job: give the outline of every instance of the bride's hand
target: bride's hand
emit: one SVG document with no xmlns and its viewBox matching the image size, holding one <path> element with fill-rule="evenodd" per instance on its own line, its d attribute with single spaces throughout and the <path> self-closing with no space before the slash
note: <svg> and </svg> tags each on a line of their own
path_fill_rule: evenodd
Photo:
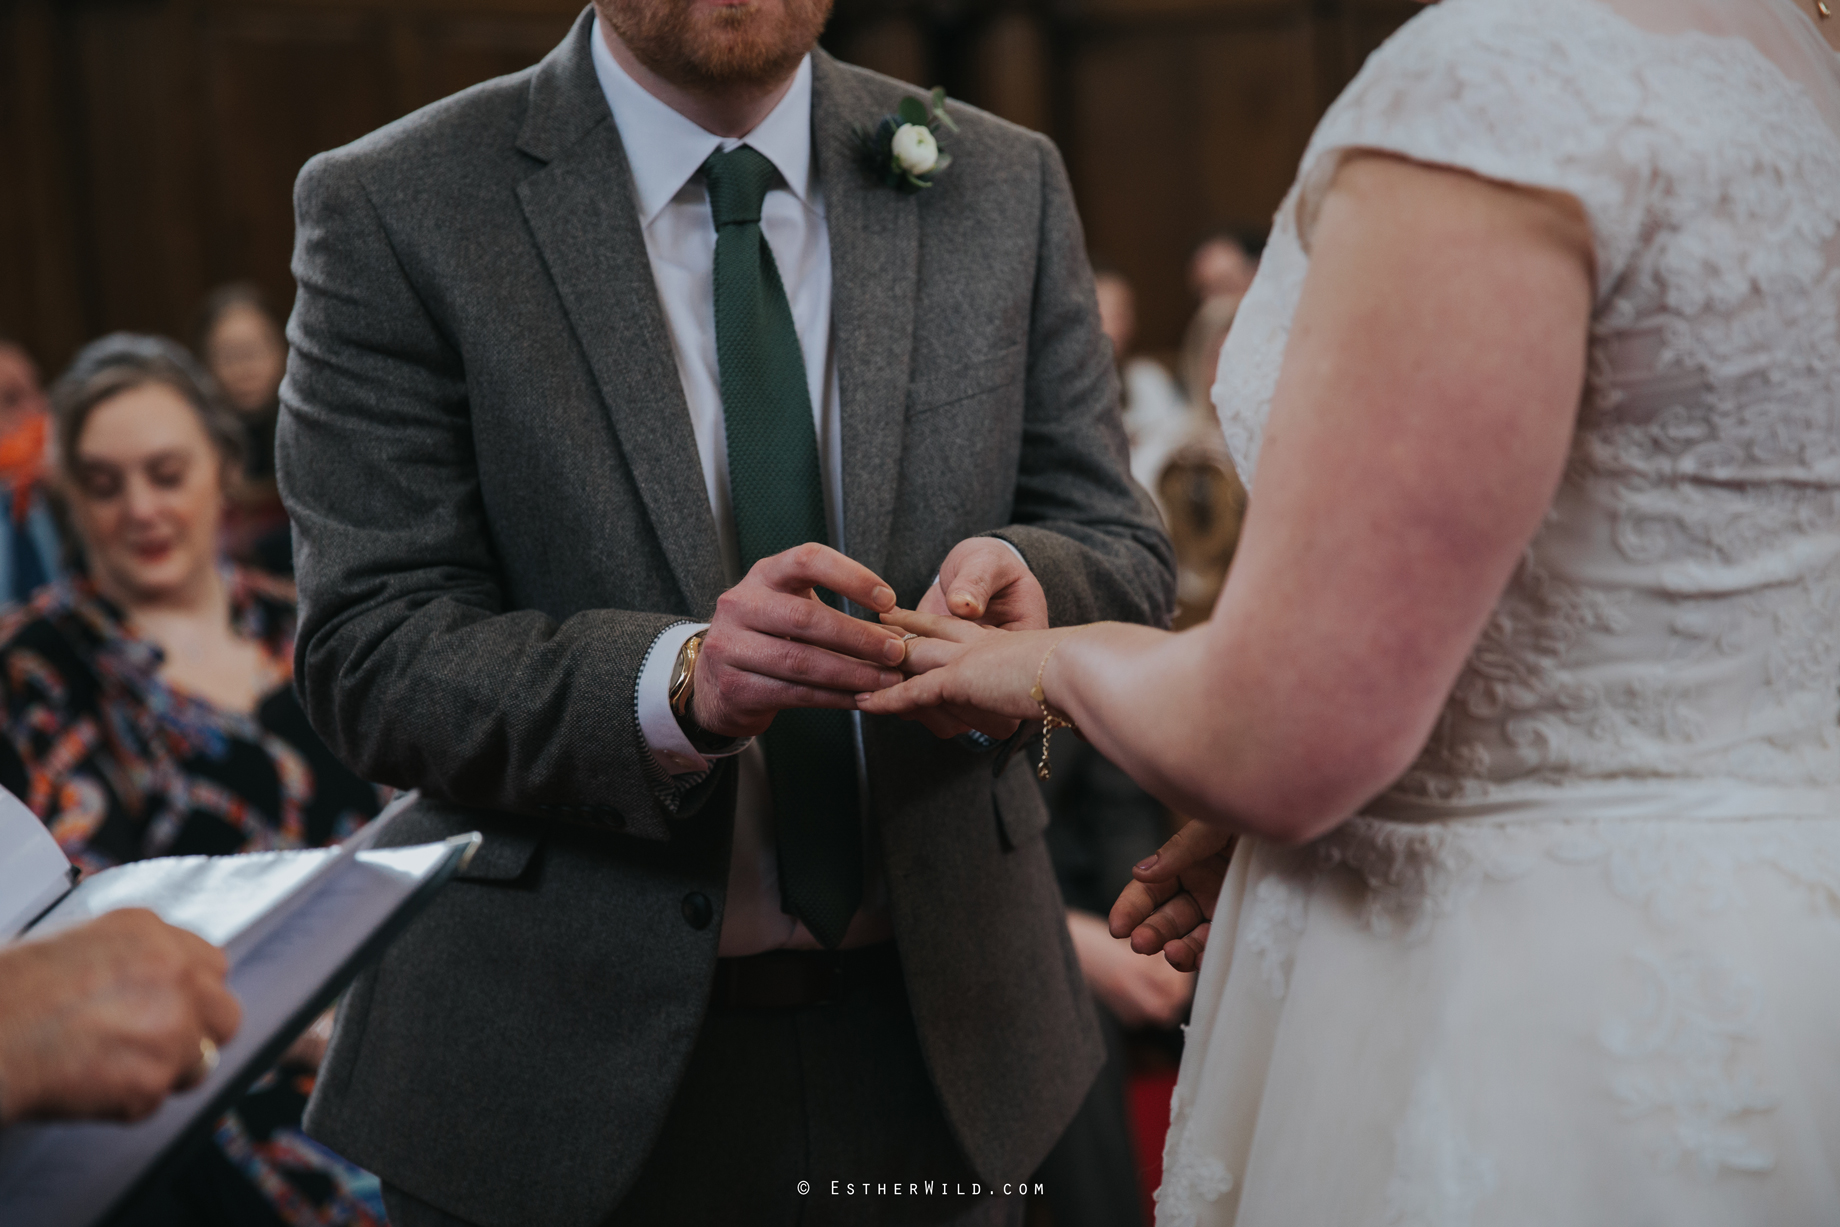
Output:
<svg viewBox="0 0 1840 1227">
<path fill-rule="evenodd" d="M 1178 971 L 1198 970 L 1232 849 L 1233 833 L 1202 821 L 1190 821 L 1173 835 L 1157 853 L 1133 868 L 1134 881 L 1125 888 L 1109 914 L 1110 930 L 1115 937 L 1130 937 L 1132 950 L 1146 956 L 1160 952 Z"/>
<path fill-rule="evenodd" d="M 1001 631 L 954 618 L 898 610 L 882 615 L 884 622 L 923 637 L 909 640 L 908 658 L 903 668 L 916 675 L 888 689 L 856 696 L 859 710 L 872 714 L 909 717 L 938 706 L 980 715 L 982 723 L 999 723 L 1013 730 L 1015 721 L 1040 718 L 1040 709 L 1030 696 L 1042 660 L 1056 640 L 1075 628 L 1034 631 Z"/>
<path fill-rule="evenodd" d="M 930 612 L 923 601 L 920 611 L 912 613 L 897 609 L 884 616 L 884 622 L 909 632 L 906 638 L 907 654 L 899 667 L 910 676 L 946 665 L 983 634 L 1002 633 L 985 623 Z M 902 713 L 902 718 L 917 721 L 944 740 L 974 729 L 999 742 L 1012 737 L 1020 721 L 949 702 Z M 937 587 L 928 593 L 929 602 L 937 598 Z M 927 638 L 931 635 L 951 638 Z"/>
</svg>

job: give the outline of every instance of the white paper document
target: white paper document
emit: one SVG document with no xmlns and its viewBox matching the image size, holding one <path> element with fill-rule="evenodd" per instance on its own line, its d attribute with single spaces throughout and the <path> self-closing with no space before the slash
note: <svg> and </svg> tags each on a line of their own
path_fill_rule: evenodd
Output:
<svg viewBox="0 0 1840 1227">
<path fill-rule="evenodd" d="M 67 859 L 39 816 L 8 791 L 0 787 L 0 943 L 10 939 L 70 890 L 74 875 Z"/>
<path fill-rule="evenodd" d="M 222 1047 L 219 1067 L 202 1085 L 169 1099 L 151 1118 L 133 1125 L 97 1123 L 27 1124 L 0 1130 L 0 1223 L 8 1227 L 91 1227 L 133 1199 L 166 1161 L 211 1124 L 423 905 L 479 845 L 478 834 L 415 846 L 377 850 L 371 846 L 387 814 L 340 847 L 219 857 L 158 858 L 113 868 L 86 879 L 29 931 L 32 937 L 70 927 L 117 907 L 145 907 L 225 948 L 230 964 L 228 983 L 244 1010 L 238 1034 Z M 0 855 L 4 857 L 10 828 L 0 804 Z M 11 899 L 0 893 L 0 916 L 11 908 Z M 0 877 L 0 892 L 12 887 Z"/>
</svg>

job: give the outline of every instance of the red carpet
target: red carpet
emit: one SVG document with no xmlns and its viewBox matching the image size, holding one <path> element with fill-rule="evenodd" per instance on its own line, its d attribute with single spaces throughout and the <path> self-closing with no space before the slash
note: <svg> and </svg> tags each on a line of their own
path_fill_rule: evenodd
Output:
<svg viewBox="0 0 1840 1227">
<path fill-rule="evenodd" d="M 1127 1087 L 1128 1107 L 1145 1222 L 1154 1222 L 1153 1191 L 1161 1184 L 1163 1147 L 1169 1121 L 1170 1098 L 1176 1082 L 1177 1072 L 1174 1068 L 1145 1070 L 1130 1075 Z"/>
</svg>

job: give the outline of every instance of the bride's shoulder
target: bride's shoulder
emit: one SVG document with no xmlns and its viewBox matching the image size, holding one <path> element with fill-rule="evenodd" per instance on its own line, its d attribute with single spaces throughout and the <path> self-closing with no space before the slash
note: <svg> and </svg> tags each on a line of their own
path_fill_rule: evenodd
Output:
<svg viewBox="0 0 1840 1227">
<path fill-rule="evenodd" d="M 1357 76 L 1324 116 L 1305 153 L 1296 190 L 1298 232 L 1306 247 L 1315 211 L 1344 154 L 1358 149 L 1387 152 L 1430 165 L 1454 167 L 1499 182 L 1562 193 L 1577 199 L 1590 219 L 1601 273 L 1612 273 L 1626 258 L 1640 228 L 1642 168 L 1630 164 L 1630 149 L 1620 140 L 1647 104 L 1633 67 L 1646 53 L 1643 34 L 1600 0 L 1443 0 L 1417 15 L 1370 56 Z"/>
<path fill-rule="evenodd" d="M 1577 52 L 1627 52 L 1629 40 L 1641 37 L 1641 30 L 1618 13 L 1614 0 L 1434 0 L 1408 21 L 1369 58 L 1368 67 L 1384 70 L 1390 61 L 1408 61 L 1425 54 L 1454 49 L 1468 49 L 1523 60 L 1564 57 Z"/>
<path fill-rule="evenodd" d="M 1642 98 L 1632 76 L 1648 37 L 1602 0 L 1446 0 L 1427 6 L 1375 51 L 1329 114 L 1389 110 L 1395 118 L 1408 118 L 1415 107 L 1433 106 L 1444 112 L 1454 100 L 1470 108 L 1472 121 L 1498 108 L 1511 109 L 1526 123 L 1575 128 L 1585 114 L 1600 122 L 1631 116 Z M 1526 111 L 1520 103 L 1545 103 L 1565 102 L 1558 111 Z"/>
</svg>

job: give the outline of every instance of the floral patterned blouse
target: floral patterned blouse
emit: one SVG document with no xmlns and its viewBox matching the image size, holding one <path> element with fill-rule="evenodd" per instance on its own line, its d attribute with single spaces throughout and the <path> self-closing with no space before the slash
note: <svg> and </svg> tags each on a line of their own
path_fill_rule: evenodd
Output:
<svg viewBox="0 0 1840 1227">
<path fill-rule="evenodd" d="M 157 674 L 164 656 L 156 645 L 138 637 L 85 577 L 76 576 L 42 587 L 27 604 L 0 611 L 0 706 L 7 736 L 0 738 L 0 784 L 18 795 L 45 821 L 69 859 L 86 873 L 153 856 L 232 853 L 325 845 L 343 839 L 379 812 L 380 792 L 345 769 L 313 732 L 290 683 L 295 611 L 289 586 L 253 571 L 230 571 L 232 621 L 240 635 L 260 647 L 267 683 L 253 713 L 230 712 L 169 685 Z M 160 1212 L 192 1223 L 380 1225 L 385 1219 L 376 1179 L 305 1137 L 298 1124 L 313 1082 L 311 1072 L 283 1067 L 268 1074 L 218 1123 L 215 1142 L 178 1175 Z"/>
<path fill-rule="evenodd" d="M 290 684 L 295 611 L 287 585 L 253 571 L 231 572 L 231 613 L 239 635 L 260 647 L 271 684 L 253 713 L 229 712 L 168 685 L 158 675 L 162 651 L 126 628 L 119 613 L 81 576 L 43 587 L 30 602 L 0 616 L 0 684 L 7 735 L 0 747 L 0 783 L 20 796 L 48 825 L 69 858 L 86 873 L 145 857 L 243 852 L 325 845 L 349 835 L 379 810 L 378 791 L 349 772 L 313 733 Z"/>
</svg>

